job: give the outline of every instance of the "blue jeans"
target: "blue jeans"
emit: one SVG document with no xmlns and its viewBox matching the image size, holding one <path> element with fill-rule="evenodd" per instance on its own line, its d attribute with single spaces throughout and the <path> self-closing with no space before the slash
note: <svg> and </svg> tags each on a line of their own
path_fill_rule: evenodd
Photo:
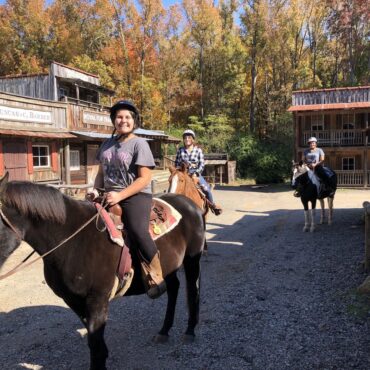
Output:
<svg viewBox="0 0 370 370">
<path fill-rule="evenodd" d="M 211 192 L 211 188 L 210 186 L 204 178 L 204 177 L 200 175 L 199 178 L 199 183 L 207 198 L 211 203 L 214 203 L 213 196 Z"/>
</svg>

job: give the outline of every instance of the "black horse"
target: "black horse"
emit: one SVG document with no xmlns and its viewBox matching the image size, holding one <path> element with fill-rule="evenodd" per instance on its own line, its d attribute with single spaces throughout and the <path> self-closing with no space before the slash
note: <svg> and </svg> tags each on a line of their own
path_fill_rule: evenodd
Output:
<svg viewBox="0 0 370 370">
<path fill-rule="evenodd" d="M 108 350 L 104 340 L 104 333 L 108 312 L 108 304 L 120 255 L 120 247 L 112 243 L 105 233 L 98 232 L 94 221 L 92 222 L 62 246 L 43 258 L 45 279 L 50 288 L 80 317 L 88 332 L 88 343 L 90 350 L 90 369 L 105 369 Z M 20 244 L 22 240 L 26 241 L 39 255 L 43 255 L 73 233 L 96 213 L 95 207 L 89 202 L 76 200 L 62 194 L 54 188 L 29 182 L 8 182 L 8 175 L 0 180 L 0 268 L 10 255 Z M 194 330 L 198 322 L 200 293 L 199 289 L 200 273 L 200 260 L 205 241 L 204 227 L 201 210 L 189 199 L 180 195 L 166 194 L 161 197 L 173 206 L 182 216 L 180 223 L 170 232 L 157 239 L 156 243 L 159 250 L 161 263 L 167 286 L 168 301 L 165 319 L 161 329 L 155 338 L 159 343 L 167 340 L 169 331 L 173 324 L 175 309 L 179 286 L 179 281 L 176 275 L 177 270 L 183 264 L 187 285 L 187 294 L 189 315 L 187 328 L 185 334 L 185 340 L 193 342 L 195 334 Z M 137 295 L 145 292 L 141 277 L 140 267 L 134 257 L 137 253 L 132 253 L 135 272 L 132 284 L 125 295 Z"/>
<path fill-rule="evenodd" d="M 293 164 L 292 187 L 298 190 L 304 208 L 305 220 L 303 231 L 308 231 L 309 229 L 312 233 L 315 229 L 315 212 L 317 199 L 320 201 L 321 209 L 320 225 L 325 222 L 325 206 L 324 199 L 327 198 L 328 204 L 328 224 L 332 224 L 333 205 L 334 197 L 337 186 L 337 177 L 334 171 L 331 170 L 330 187 L 325 187 L 320 180 L 308 166 L 302 162 Z M 311 209 L 309 209 L 309 201 L 311 204 Z"/>
</svg>

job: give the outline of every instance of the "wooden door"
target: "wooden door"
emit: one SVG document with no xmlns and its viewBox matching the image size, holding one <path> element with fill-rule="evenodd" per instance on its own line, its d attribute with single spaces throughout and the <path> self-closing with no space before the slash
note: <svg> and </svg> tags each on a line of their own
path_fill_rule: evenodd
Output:
<svg viewBox="0 0 370 370">
<path fill-rule="evenodd" d="M 96 160 L 96 156 L 99 146 L 100 145 L 87 145 L 87 163 L 86 161 L 87 167 L 87 176 L 86 183 L 89 184 L 93 184 L 99 168 L 99 164 Z"/>
<path fill-rule="evenodd" d="M 28 180 L 27 165 L 27 150 L 25 142 L 4 142 L 3 146 L 4 154 L 4 161 L 5 171 L 9 172 L 9 180 Z"/>
</svg>

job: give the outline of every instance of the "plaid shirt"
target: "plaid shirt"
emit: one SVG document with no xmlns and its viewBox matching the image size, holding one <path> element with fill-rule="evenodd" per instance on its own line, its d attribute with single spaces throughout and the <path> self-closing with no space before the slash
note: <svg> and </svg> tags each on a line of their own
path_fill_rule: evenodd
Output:
<svg viewBox="0 0 370 370">
<path fill-rule="evenodd" d="M 190 153 L 187 151 L 185 147 L 180 147 L 177 152 L 176 160 L 175 161 L 175 165 L 176 167 L 180 167 L 182 162 L 183 163 L 189 164 L 189 173 L 196 173 L 199 177 L 203 171 L 205 165 L 204 156 L 201 148 L 194 146 Z"/>
</svg>

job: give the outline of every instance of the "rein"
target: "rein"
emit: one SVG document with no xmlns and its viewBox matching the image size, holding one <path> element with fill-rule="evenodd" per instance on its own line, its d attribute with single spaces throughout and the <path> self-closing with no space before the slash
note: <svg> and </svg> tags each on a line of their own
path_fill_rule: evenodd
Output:
<svg viewBox="0 0 370 370">
<path fill-rule="evenodd" d="M 71 239 L 87 226 L 95 219 L 100 216 L 100 212 L 98 212 L 82 225 L 74 232 L 71 235 L 64 239 L 57 245 L 47 252 L 40 256 L 27 263 L 25 263 L 36 251 L 31 252 L 24 260 L 12 269 L 6 273 L 0 276 L 0 281 L 31 265 L 41 259 L 47 256 L 63 245 Z M 20 239 L 23 240 L 23 238 L 20 233 L 9 220 L 5 215 L 2 209 L 2 204 L 0 201 L 0 216 L 5 222 Z M 104 204 L 105 202 L 105 195 L 103 198 L 103 208 L 106 208 L 108 205 L 108 203 Z"/>
</svg>

